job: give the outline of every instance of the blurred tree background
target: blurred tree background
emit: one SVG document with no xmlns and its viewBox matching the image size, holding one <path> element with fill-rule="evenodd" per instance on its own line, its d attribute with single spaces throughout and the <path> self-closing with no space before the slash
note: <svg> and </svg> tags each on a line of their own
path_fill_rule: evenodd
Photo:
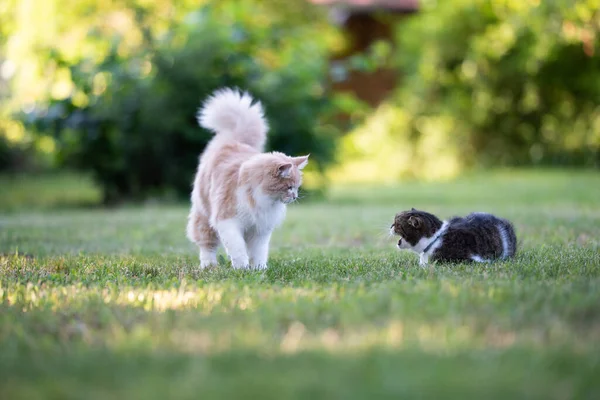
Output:
<svg viewBox="0 0 600 400">
<path fill-rule="evenodd" d="M 196 125 L 194 114 L 204 98 L 220 86 L 236 86 L 251 92 L 264 103 L 271 126 L 269 147 L 292 154 L 311 153 L 312 181 L 324 175 L 339 182 L 364 181 L 393 181 L 407 177 L 426 178 L 449 178 L 470 167 L 507 165 L 600 166 L 600 0 L 468 0 L 420 1 L 418 12 L 391 22 L 394 34 L 390 40 L 378 40 L 361 52 L 334 64 L 330 61 L 351 45 L 340 24 L 331 19 L 331 8 L 314 4 L 325 1 L 245 0 L 196 1 L 136 0 L 4 0 L 0 6 L 0 171 L 34 171 L 67 168 L 91 172 L 103 191 L 105 201 L 160 196 L 187 197 L 198 155 L 211 136 Z M 369 72 L 384 68 L 397 74 L 399 82 L 385 100 L 369 108 L 349 92 L 332 90 L 332 82 L 339 78 L 340 70 Z M 376 17 L 387 21 L 387 8 L 377 9 Z"/>
<path fill-rule="evenodd" d="M 14 119 L 3 128 L 5 137 L 18 148 L 26 143 L 36 149 L 35 165 L 42 154 L 58 166 L 90 171 L 103 188 L 105 201 L 171 193 L 175 196 L 187 196 L 199 154 L 211 136 L 198 127 L 194 114 L 204 98 L 221 86 L 235 86 L 251 92 L 265 104 L 271 126 L 270 147 L 292 154 L 312 153 L 313 167 L 322 168 L 332 157 L 335 134 L 323 120 L 332 104 L 324 93 L 324 79 L 327 68 L 327 29 L 318 30 L 320 13 L 308 3 L 297 2 L 296 7 L 283 5 L 282 1 L 251 2 L 247 1 L 192 2 L 148 1 L 55 0 L 42 3 L 35 1 L 15 2 L 3 10 L 3 20 L 14 21 L 4 45 L 9 58 L 6 76 L 11 79 L 10 93 L 16 97 L 8 109 Z M 4 168 L 15 162 L 14 157 L 5 157 Z M 320 22 L 327 28 L 327 20 Z"/>
<path fill-rule="evenodd" d="M 394 63 L 404 78 L 391 98 L 385 102 L 356 130 L 344 138 L 338 155 L 343 163 L 331 173 L 334 178 L 360 181 L 393 180 L 403 177 L 434 179 L 454 176 L 466 168 L 497 166 L 560 166 L 599 167 L 600 161 L 600 0 L 457 0 L 433 1 L 421 0 L 419 14 L 405 19 L 395 27 L 397 49 L 394 55 Z"/>
</svg>

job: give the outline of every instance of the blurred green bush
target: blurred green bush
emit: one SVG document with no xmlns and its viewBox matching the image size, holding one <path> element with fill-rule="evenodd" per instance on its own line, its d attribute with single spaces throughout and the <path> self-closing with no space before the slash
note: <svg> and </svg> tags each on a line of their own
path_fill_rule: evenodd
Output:
<svg viewBox="0 0 600 400">
<path fill-rule="evenodd" d="M 32 135 L 26 135 L 22 126 L 15 121 L 8 117 L 0 115 L 0 171 L 10 173 L 31 173 L 50 170 L 53 166 L 53 159 L 44 151 L 44 147 L 48 145 L 47 141 L 42 138 L 37 138 Z"/>
<path fill-rule="evenodd" d="M 434 178 L 454 175 L 466 167 L 477 165 L 551 165 L 600 166 L 600 0 L 459 0 L 425 1 L 419 13 L 399 23 L 397 27 L 397 64 L 404 77 L 395 97 L 369 117 L 366 124 L 345 138 L 339 155 L 342 165 L 332 177 L 360 177 L 362 181 L 395 180 L 403 176 Z"/>
<path fill-rule="evenodd" d="M 410 134 L 425 136 L 433 120 L 446 117 L 453 129 L 448 131 L 448 138 L 469 160 L 497 164 L 562 164 L 597 165 L 600 161 L 600 6 L 599 0 L 557 0 L 551 1 L 529 0 L 455 0 L 433 3 L 400 31 L 401 65 L 407 76 L 400 99 L 410 116 Z"/>
<path fill-rule="evenodd" d="M 57 154 L 61 165 L 91 171 L 104 190 L 105 201 L 109 202 L 124 198 L 141 198 L 150 195 L 179 197 L 188 196 L 198 157 L 211 135 L 197 125 L 195 114 L 202 101 L 215 90 L 223 86 L 236 87 L 249 91 L 264 104 L 271 128 L 268 144 L 270 148 L 292 154 L 311 154 L 311 169 L 322 168 L 332 157 L 336 132 L 325 124 L 319 124 L 332 106 L 324 91 L 324 82 L 327 69 L 326 47 L 304 35 L 302 29 L 273 21 L 261 21 L 256 9 L 239 4 L 228 8 L 207 6 L 186 16 L 183 22 L 158 35 L 145 25 L 141 13 L 138 19 L 142 34 L 142 43 L 132 53 L 122 54 L 123 38 L 116 36 L 106 56 L 100 62 L 87 58 L 75 63 L 62 58 L 59 52 L 52 52 L 47 56 L 68 73 L 75 87 L 62 99 L 51 98 L 46 104 L 38 103 L 33 111 L 21 116 L 28 128 L 54 137 L 57 144 Z"/>
<path fill-rule="evenodd" d="M 18 152 L 14 150 L 8 141 L 4 136 L 0 136 L 0 171 L 7 170 L 18 163 L 16 160 Z"/>
<path fill-rule="evenodd" d="M 106 201 L 155 195 L 187 196 L 199 153 L 211 136 L 196 125 L 194 114 L 204 98 L 220 86 L 236 86 L 250 91 L 265 104 L 271 127 L 270 147 L 293 154 L 312 153 L 310 168 L 324 169 L 335 155 L 339 165 L 329 169 L 329 177 L 338 181 L 395 181 L 402 177 L 437 178 L 452 177 L 468 167 L 498 165 L 547 165 L 600 166 L 600 0 L 423 0 L 421 11 L 396 23 L 397 47 L 378 42 L 371 49 L 348 60 L 348 67 L 370 71 L 383 64 L 395 66 L 402 77 L 393 97 L 369 114 L 353 98 L 329 94 L 325 89 L 329 51 L 349 44 L 332 36 L 337 30 L 324 16 L 326 8 L 317 8 L 308 2 L 212 0 L 197 2 L 186 0 L 175 6 L 169 0 L 128 0 L 120 4 L 98 0 L 59 0 L 34 7 L 26 2 L 9 2 L 9 8 L 0 8 L 0 48 L 7 49 L 11 64 L 3 62 L 0 76 L 10 76 L 11 92 L 0 97 L 12 101 L 11 107 L 0 106 L 0 116 L 18 109 L 23 124 L 0 125 L 0 143 L 0 169 L 22 164 L 21 159 L 47 158 L 41 165 L 66 166 L 91 171 L 104 189 Z M 363 124 L 342 139 L 335 152 L 339 110 Z M 31 16 L 31 20 L 15 18 L 17 14 Z"/>
</svg>

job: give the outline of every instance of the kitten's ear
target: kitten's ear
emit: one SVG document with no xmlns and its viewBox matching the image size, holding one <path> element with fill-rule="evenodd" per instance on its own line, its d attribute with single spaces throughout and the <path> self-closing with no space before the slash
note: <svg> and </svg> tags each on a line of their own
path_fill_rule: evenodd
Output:
<svg viewBox="0 0 600 400">
<path fill-rule="evenodd" d="M 416 217 L 415 217 L 412 216 L 408 218 L 408 223 L 413 227 L 418 229 L 420 226 L 421 225 L 421 221 Z"/>
<path fill-rule="evenodd" d="M 291 173 L 292 165 L 292 163 L 285 163 L 278 166 L 278 176 L 285 178 L 289 177 Z"/>
<path fill-rule="evenodd" d="M 297 168 L 301 170 L 307 165 L 308 161 L 309 155 L 304 156 L 294 157 L 292 159 L 293 164 L 297 166 Z"/>
<path fill-rule="evenodd" d="M 411 211 L 413 211 L 413 212 L 417 210 L 413 207 L 412 209 L 411 207 Z"/>
</svg>

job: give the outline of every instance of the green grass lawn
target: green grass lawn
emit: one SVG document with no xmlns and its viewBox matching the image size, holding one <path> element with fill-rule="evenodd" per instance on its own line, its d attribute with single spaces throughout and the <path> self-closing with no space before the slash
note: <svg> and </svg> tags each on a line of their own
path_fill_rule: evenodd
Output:
<svg viewBox="0 0 600 400">
<path fill-rule="evenodd" d="M 287 220 L 274 236 L 268 271 L 233 271 L 224 260 L 217 269 L 199 271 L 196 249 L 185 240 L 186 206 L 125 207 L 117 209 L 28 209 L 26 204 L 8 206 L 0 216 L 0 399 L 47 399 L 296 398 L 361 399 L 368 398 L 547 399 L 600 398 L 600 176 L 597 172 L 503 171 L 442 183 L 408 183 L 391 187 L 333 187 L 327 200 L 290 205 Z M 445 218 L 474 211 L 490 211 L 514 221 L 521 246 L 515 260 L 487 265 L 435 265 L 421 269 L 416 255 L 397 251 L 387 232 L 395 212 L 413 207 L 432 211 Z"/>
</svg>

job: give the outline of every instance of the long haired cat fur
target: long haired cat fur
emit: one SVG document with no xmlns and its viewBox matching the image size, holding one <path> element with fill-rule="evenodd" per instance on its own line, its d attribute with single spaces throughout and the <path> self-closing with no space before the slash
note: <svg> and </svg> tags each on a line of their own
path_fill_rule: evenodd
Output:
<svg viewBox="0 0 600 400">
<path fill-rule="evenodd" d="M 302 169 L 308 164 L 308 156 L 292 157 L 279 152 L 264 153 L 268 127 L 261 103 L 255 100 L 247 93 L 225 88 L 217 91 L 207 99 L 197 114 L 199 125 L 216 133 L 201 155 L 191 194 L 191 207 L 187 227 L 187 237 L 200 248 L 200 268 L 217 264 L 216 254 L 220 243 L 224 246 L 234 268 L 250 268 L 263 269 L 267 268 L 269 244 L 273 230 L 284 221 L 286 210 L 286 205 L 296 200 L 302 180 Z"/>
<path fill-rule="evenodd" d="M 513 225 L 508 221 L 490 214 L 478 212 L 469 214 L 465 217 L 455 217 L 447 221 L 442 221 L 434 215 L 424 211 L 420 211 L 413 209 L 396 214 L 394 221 L 390 229 L 391 234 L 400 236 L 397 246 L 400 249 L 412 250 L 420 255 L 420 265 L 425 266 L 429 260 L 444 262 L 490 262 L 494 260 L 513 257 L 517 248 L 517 239 Z"/>
</svg>

